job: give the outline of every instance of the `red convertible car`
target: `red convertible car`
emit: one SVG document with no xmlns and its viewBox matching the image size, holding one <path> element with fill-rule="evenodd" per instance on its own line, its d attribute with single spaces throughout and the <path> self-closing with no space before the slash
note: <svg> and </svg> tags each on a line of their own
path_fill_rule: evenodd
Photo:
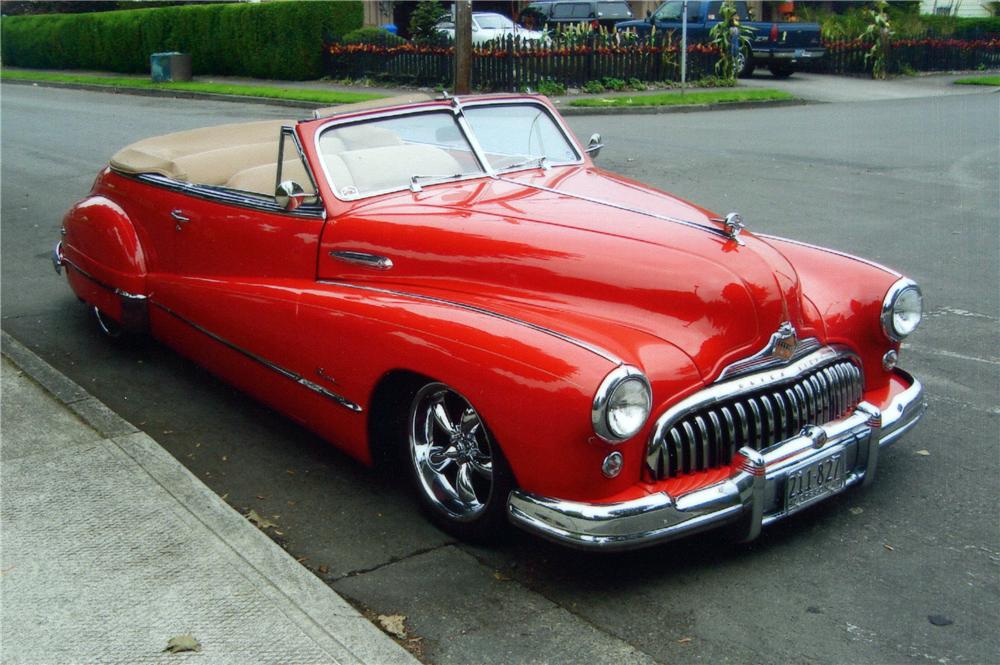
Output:
<svg viewBox="0 0 1000 665">
<path fill-rule="evenodd" d="M 508 523 L 572 547 L 630 549 L 725 526 L 739 539 L 753 539 L 763 527 L 855 485 L 872 483 L 881 451 L 917 422 L 925 407 L 921 383 L 896 366 L 900 343 L 921 321 L 921 291 L 913 281 L 873 262 L 799 242 L 745 231 L 738 213 L 721 218 L 693 204 L 593 166 L 600 136 L 581 146 L 544 97 L 509 95 L 435 99 L 415 98 L 317 111 L 312 120 L 259 122 L 198 129 L 140 141 L 116 153 L 87 196 L 67 213 L 53 260 L 109 337 L 148 333 L 366 462 L 386 460 L 392 473 L 408 477 L 429 516 L 463 538 L 486 538 Z"/>
</svg>

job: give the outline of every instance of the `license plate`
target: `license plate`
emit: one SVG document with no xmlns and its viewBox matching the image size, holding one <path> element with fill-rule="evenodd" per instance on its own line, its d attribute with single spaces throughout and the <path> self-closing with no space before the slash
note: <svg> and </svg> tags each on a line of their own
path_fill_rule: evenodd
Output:
<svg viewBox="0 0 1000 665">
<path fill-rule="evenodd" d="M 785 490 L 785 504 L 786 512 L 793 512 L 838 492 L 844 488 L 845 482 L 844 461 L 843 454 L 839 452 L 810 463 L 790 472 L 786 479 Z"/>
<path fill-rule="evenodd" d="M 796 49 L 794 53 L 795 57 L 799 58 L 802 57 L 806 57 L 806 53 L 805 49 Z"/>
</svg>

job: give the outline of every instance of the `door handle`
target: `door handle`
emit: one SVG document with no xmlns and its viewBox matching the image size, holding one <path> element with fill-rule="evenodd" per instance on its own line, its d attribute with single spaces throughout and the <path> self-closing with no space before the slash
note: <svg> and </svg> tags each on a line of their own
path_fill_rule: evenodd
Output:
<svg viewBox="0 0 1000 665">
<path fill-rule="evenodd" d="M 171 211 L 170 215 L 176 221 L 175 230 L 178 231 L 182 230 L 182 224 L 185 224 L 191 221 L 190 218 L 186 217 L 181 210 L 178 209 Z"/>
</svg>

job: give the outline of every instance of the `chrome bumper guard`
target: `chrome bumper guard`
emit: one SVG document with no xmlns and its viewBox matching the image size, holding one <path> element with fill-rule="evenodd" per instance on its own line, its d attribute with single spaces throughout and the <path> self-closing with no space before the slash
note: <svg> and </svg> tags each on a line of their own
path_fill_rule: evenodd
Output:
<svg viewBox="0 0 1000 665">
<path fill-rule="evenodd" d="M 797 435 L 761 451 L 745 447 L 737 452 L 738 470 L 725 480 L 677 497 L 660 492 L 630 501 L 611 504 L 596 504 L 548 498 L 517 490 L 511 493 L 508 503 L 509 517 L 515 525 L 548 539 L 581 549 L 620 550 L 639 548 L 725 525 L 733 525 L 742 541 L 752 540 L 759 535 L 761 528 L 812 504 L 799 505 L 789 511 L 784 504 L 785 481 L 791 471 L 828 455 L 842 454 L 846 462 L 845 488 L 858 484 L 867 485 L 873 481 L 880 449 L 892 443 L 919 421 L 926 408 L 922 385 L 910 375 L 897 369 L 897 374 L 912 384 L 882 411 L 867 402 L 861 402 L 849 416 L 820 426 L 808 425 Z"/>
<path fill-rule="evenodd" d="M 52 252 L 51 258 L 53 265 L 53 267 L 57 275 L 61 275 L 64 263 L 63 264 L 62 247 L 62 241 L 56 242 L 56 244 Z"/>
</svg>

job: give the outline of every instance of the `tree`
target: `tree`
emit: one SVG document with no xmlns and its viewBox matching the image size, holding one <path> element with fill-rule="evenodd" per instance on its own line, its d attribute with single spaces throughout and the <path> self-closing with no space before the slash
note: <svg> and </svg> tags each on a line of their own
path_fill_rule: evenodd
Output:
<svg viewBox="0 0 1000 665">
<path fill-rule="evenodd" d="M 437 0 L 421 0 L 417 5 L 410 18 L 409 29 L 411 37 L 415 42 L 423 42 L 434 41 L 438 36 L 436 25 L 446 13 Z"/>
</svg>

